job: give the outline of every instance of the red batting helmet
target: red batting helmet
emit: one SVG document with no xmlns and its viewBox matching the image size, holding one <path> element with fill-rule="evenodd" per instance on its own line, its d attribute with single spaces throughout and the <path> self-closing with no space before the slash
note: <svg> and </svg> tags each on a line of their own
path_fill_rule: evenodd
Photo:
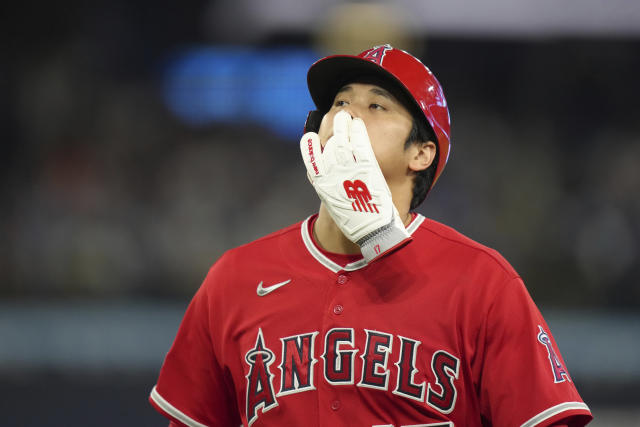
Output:
<svg viewBox="0 0 640 427">
<path fill-rule="evenodd" d="M 416 111 L 425 118 L 436 135 L 439 153 L 438 164 L 431 187 L 433 186 L 445 167 L 450 151 L 450 120 L 446 100 L 441 86 L 431 71 L 418 59 L 406 52 L 386 44 L 369 49 L 356 56 L 348 55 L 334 55 L 319 60 L 310 67 L 307 78 L 310 94 L 317 108 L 322 112 L 326 112 L 330 109 L 337 91 L 346 84 L 361 76 L 375 76 L 389 82 L 406 97 L 413 101 Z"/>
</svg>

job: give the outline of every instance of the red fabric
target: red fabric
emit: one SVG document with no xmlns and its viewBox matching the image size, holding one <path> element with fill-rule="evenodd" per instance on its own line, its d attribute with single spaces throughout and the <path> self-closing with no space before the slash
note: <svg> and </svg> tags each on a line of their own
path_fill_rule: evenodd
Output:
<svg viewBox="0 0 640 427">
<path fill-rule="evenodd" d="M 567 374 L 555 383 L 547 346 L 538 339 L 543 329 L 560 363 L 564 363 L 548 327 L 516 272 L 499 254 L 434 221 L 426 220 L 412 233 L 413 243 L 368 266 L 358 264 L 358 260 L 330 258 L 354 271 L 335 270 L 309 238 L 308 222 L 298 224 L 226 253 L 211 269 L 188 309 L 174 343 L 165 360 L 152 403 L 165 415 L 171 416 L 169 405 L 191 420 L 207 426 L 270 425 L 348 426 L 357 425 L 409 425 L 452 421 L 455 425 L 480 426 L 483 419 L 493 425 L 521 425 L 530 420 L 540 427 L 563 421 L 567 426 L 584 425 L 592 418 Z M 264 296 L 256 295 L 259 282 L 266 286 L 292 280 Z"/>
</svg>

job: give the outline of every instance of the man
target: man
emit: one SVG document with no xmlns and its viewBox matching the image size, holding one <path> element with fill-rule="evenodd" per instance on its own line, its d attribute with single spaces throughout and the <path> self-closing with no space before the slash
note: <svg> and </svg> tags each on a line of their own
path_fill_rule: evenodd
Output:
<svg viewBox="0 0 640 427">
<path fill-rule="evenodd" d="M 300 148 L 310 181 L 322 201 L 318 215 L 246 245 L 229 251 L 213 266 L 189 307 L 150 397 L 151 403 L 175 425 L 198 426 L 521 426 L 583 426 L 591 420 L 590 411 L 578 395 L 549 329 L 514 269 L 498 254 L 447 227 L 411 212 L 424 198 L 442 172 L 449 154 L 449 119 L 447 105 L 438 81 L 419 60 L 386 44 L 353 56 L 332 56 L 316 62 L 308 72 L 310 94 L 321 113 L 311 114 Z"/>
</svg>

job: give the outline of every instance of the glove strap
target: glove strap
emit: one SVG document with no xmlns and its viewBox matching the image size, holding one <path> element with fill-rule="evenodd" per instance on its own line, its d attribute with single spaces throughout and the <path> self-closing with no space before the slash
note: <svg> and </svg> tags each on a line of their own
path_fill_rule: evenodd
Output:
<svg viewBox="0 0 640 427">
<path fill-rule="evenodd" d="M 411 241 L 411 237 L 406 230 L 406 228 L 393 217 L 391 222 L 383 227 L 374 231 L 355 242 L 360 246 L 364 259 L 369 263 L 403 246 Z"/>
</svg>

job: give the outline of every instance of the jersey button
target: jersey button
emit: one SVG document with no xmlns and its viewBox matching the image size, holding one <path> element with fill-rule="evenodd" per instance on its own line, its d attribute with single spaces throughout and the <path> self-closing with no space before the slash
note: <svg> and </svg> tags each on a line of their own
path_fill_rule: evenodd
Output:
<svg viewBox="0 0 640 427">
<path fill-rule="evenodd" d="M 342 285 L 348 282 L 348 276 L 342 274 L 338 276 L 336 282 L 338 283 L 336 284 Z"/>
<path fill-rule="evenodd" d="M 331 409 L 335 411 L 339 410 L 341 405 L 340 401 L 338 400 L 333 400 L 331 404 Z"/>
<path fill-rule="evenodd" d="M 344 308 L 342 305 L 338 304 L 333 307 L 333 313 L 337 315 L 341 315 L 344 309 Z"/>
</svg>

